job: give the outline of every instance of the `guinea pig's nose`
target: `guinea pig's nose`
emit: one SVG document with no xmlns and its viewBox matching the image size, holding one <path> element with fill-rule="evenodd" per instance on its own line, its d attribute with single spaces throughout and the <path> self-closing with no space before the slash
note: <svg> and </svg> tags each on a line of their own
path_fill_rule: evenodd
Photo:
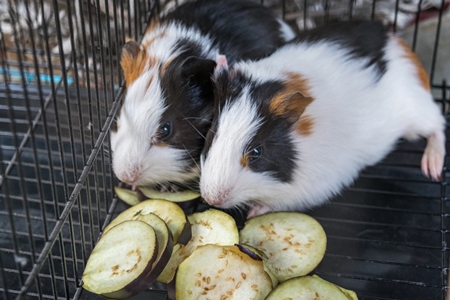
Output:
<svg viewBox="0 0 450 300">
<path fill-rule="evenodd" d="M 130 171 L 124 172 L 122 174 L 118 174 L 117 176 L 121 181 L 130 185 L 133 185 L 138 181 L 139 177 L 139 168 L 135 168 Z"/>
<path fill-rule="evenodd" d="M 214 194 L 205 194 L 203 197 L 203 198 L 209 205 L 216 206 L 220 206 L 226 202 L 228 197 L 228 191 L 224 192 L 222 192 Z"/>
</svg>

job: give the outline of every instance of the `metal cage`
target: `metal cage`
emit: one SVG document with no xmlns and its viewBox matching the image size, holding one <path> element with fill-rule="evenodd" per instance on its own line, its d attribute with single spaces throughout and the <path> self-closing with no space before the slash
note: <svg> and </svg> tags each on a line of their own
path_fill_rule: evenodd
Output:
<svg viewBox="0 0 450 300">
<path fill-rule="evenodd" d="M 115 197 L 113 187 L 119 183 L 112 172 L 108 133 L 124 95 L 124 87 L 118 57 L 126 38 L 140 40 L 150 19 L 164 9 L 177 5 L 179 1 L 131 0 L 1 0 L 0 5 L 0 228 L 0 299 L 100 299 L 81 288 L 81 277 L 86 261 L 103 229 L 115 215 L 127 207 Z M 314 273 L 344 287 L 355 291 L 360 299 L 445 299 L 447 292 L 449 217 L 450 210 L 448 185 L 447 158 L 441 182 L 432 182 L 421 175 L 420 158 L 424 148 L 424 141 L 413 143 L 401 141 L 396 150 L 380 163 L 365 170 L 353 185 L 327 204 L 307 212 L 322 224 L 327 234 L 328 244 L 325 257 Z M 409 1 L 345 0 L 261 0 L 299 30 L 337 19 L 381 17 L 417 51 L 431 77 L 432 91 L 444 114 L 448 116 L 450 52 L 445 38 L 450 34 L 447 0 L 435 1 L 433 21 L 422 21 L 421 14 L 430 13 L 423 0 Z M 158 286 L 134 298 L 139 299 L 167 299 L 163 285 Z M 380 14 L 376 6 L 390 2 L 389 9 Z M 416 11 L 404 13 L 405 5 L 411 5 Z M 413 14 L 406 24 L 404 17 Z M 242 224 L 240 216 L 235 217 Z"/>
</svg>

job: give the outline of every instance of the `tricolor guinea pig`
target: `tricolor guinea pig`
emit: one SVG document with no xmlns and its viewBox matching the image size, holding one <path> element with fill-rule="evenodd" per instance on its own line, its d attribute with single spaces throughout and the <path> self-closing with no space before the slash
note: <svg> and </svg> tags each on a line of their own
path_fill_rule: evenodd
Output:
<svg viewBox="0 0 450 300">
<path fill-rule="evenodd" d="M 301 210 L 321 204 L 350 184 L 364 167 L 377 163 L 391 151 L 400 137 L 409 140 L 425 137 L 427 142 L 421 165 L 424 174 L 439 181 L 445 152 L 444 119 L 430 92 L 429 80 L 418 59 L 403 41 L 386 31 L 379 22 L 354 22 L 336 24 L 306 32 L 268 57 L 256 62 L 240 62 L 227 69 L 225 58 L 221 57 L 214 75 L 216 104 L 215 114 L 201 158 L 200 190 L 203 198 L 211 205 L 222 208 L 250 207 L 248 217 L 279 210 Z"/>
<path fill-rule="evenodd" d="M 292 39 L 295 35 L 288 25 L 278 18 L 268 9 L 252 1 L 234 0 L 199 0 L 188 2 L 178 7 L 174 11 L 150 24 L 140 45 L 133 41 L 127 42 L 123 48 L 121 62 L 127 89 L 125 99 L 117 120 L 117 130 L 111 133 L 111 141 L 113 169 L 118 179 L 133 186 L 166 185 L 188 185 L 193 182 L 198 182 L 199 168 L 199 159 L 207 131 L 210 126 L 213 113 L 213 93 L 211 77 L 215 67 L 215 58 L 218 53 L 225 53 L 231 62 L 241 59 L 256 59 L 266 57 L 286 41 Z"/>
</svg>

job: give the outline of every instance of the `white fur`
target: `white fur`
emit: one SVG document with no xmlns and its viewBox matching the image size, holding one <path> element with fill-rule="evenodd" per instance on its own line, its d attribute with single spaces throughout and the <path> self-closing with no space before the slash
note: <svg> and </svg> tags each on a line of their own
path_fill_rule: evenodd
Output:
<svg viewBox="0 0 450 300">
<path fill-rule="evenodd" d="M 175 51 L 173 47 L 180 39 L 187 38 L 200 44 L 204 51 L 203 56 L 214 60 L 219 51 L 212 47 L 209 38 L 203 35 L 196 29 L 188 28 L 176 23 L 167 23 L 155 28 L 144 36 L 142 44 L 149 44 L 145 50 L 159 63 L 152 66 L 147 65 L 145 71 L 128 88 L 123 107 L 117 122 L 119 128 L 117 133 L 111 133 L 111 144 L 113 155 L 113 168 L 116 175 L 121 181 L 137 186 L 163 183 L 168 182 L 185 182 L 197 178 L 199 173 L 198 167 L 190 169 L 186 162 L 180 159 L 186 151 L 167 146 L 159 146 L 151 143 L 158 129 L 162 115 L 166 109 L 163 105 L 162 92 L 159 79 L 159 65 L 164 63 L 179 55 L 181 50 Z M 147 90 L 147 85 L 151 76 L 155 77 Z"/>
<path fill-rule="evenodd" d="M 290 41 L 294 39 L 296 36 L 296 35 L 292 28 L 285 22 L 281 19 L 278 19 L 278 21 L 281 27 L 280 28 L 282 38 L 286 41 Z"/>
<path fill-rule="evenodd" d="M 321 204 L 355 179 L 361 169 L 379 161 L 393 149 L 397 140 L 402 137 L 412 139 L 422 136 L 429 138 L 429 153 L 425 152 L 425 164 L 443 157 L 445 152 L 443 131 L 445 121 L 429 92 L 422 87 L 416 75 L 416 68 L 405 55 L 396 38 L 391 37 L 385 49 L 385 57 L 388 62 L 386 74 L 377 82 L 373 68 L 364 68 L 366 61 L 362 59 L 348 59 L 347 52 L 340 47 L 329 42 L 285 46 L 270 57 L 257 62 L 239 63 L 235 68 L 249 75 L 257 82 L 285 78 L 285 72 L 295 72 L 307 79 L 314 100 L 303 113 L 313 119 L 312 134 L 303 136 L 292 131 L 292 138 L 299 153 L 292 183 L 283 183 L 268 174 L 253 172 L 242 167 L 239 162 L 248 141 L 256 128 L 246 128 L 247 122 L 241 119 L 256 119 L 260 116 L 248 114 L 248 109 L 236 109 L 232 107 L 221 113 L 218 131 L 207 157 L 202 163 L 200 187 L 205 200 L 214 199 L 212 203 L 224 208 L 245 205 L 255 206 L 249 215 L 253 216 L 271 210 L 302 209 Z M 234 105 L 252 107 L 249 95 L 244 91 Z M 442 170 L 442 162 L 432 162 L 435 174 Z M 232 132 L 245 132 L 246 137 L 233 138 Z"/>
</svg>

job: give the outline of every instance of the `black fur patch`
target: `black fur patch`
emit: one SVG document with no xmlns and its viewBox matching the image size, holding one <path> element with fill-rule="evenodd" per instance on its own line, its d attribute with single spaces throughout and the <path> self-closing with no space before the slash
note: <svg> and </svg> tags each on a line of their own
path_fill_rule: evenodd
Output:
<svg viewBox="0 0 450 300">
<path fill-rule="evenodd" d="M 293 174 L 299 154 L 294 148 L 290 135 L 293 124 L 289 121 L 288 117 L 276 116 L 269 111 L 270 100 L 283 88 L 282 82 L 274 82 L 267 82 L 257 86 L 254 86 L 251 93 L 252 101 L 258 104 L 258 114 L 263 117 L 263 122 L 249 146 L 247 150 L 257 147 L 261 147 L 261 156 L 257 159 L 249 163 L 249 168 L 256 172 L 268 172 L 277 179 L 283 182 L 289 182 L 293 179 Z"/>
<path fill-rule="evenodd" d="M 172 125 L 172 132 L 163 142 L 175 148 L 188 150 L 182 159 L 190 161 L 190 165 L 198 163 L 200 154 L 203 147 L 205 137 L 211 122 L 213 107 L 213 96 L 211 76 L 215 66 L 215 62 L 208 60 L 202 60 L 205 65 L 204 71 L 196 62 L 192 67 L 198 68 L 202 72 L 186 70 L 186 62 L 195 56 L 189 56 L 196 53 L 192 51 L 186 51 L 172 62 L 168 66 L 161 78 L 161 85 L 163 92 L 163 96 L 167 110 L 163 113 L 160 123 L 162 125 L 168 122 Z"/>
<path fill-rule="evenodd" d="M 189 27 L 197 27 L 204 34 L 209 34 L 213 41 L 213 45 L 218 47 L 222 54 L 226 54 L 229 64 L 241 59 L 258 59 L 270 55 L 273 51 L 284 43 L 283 39 L 280 36 L 280 25 L 272 11 L 253 1 L 233 0 L 198 0 L 184 3 L 177 9 L 166 16 L 162 22 L 171 20 L 183 23 Z"/>
<path fill-rule="evenodd" d="M 368 58 L 369 60 L 365 67 L 375 66 L 379 79 L 386 71 L 387 63 L 384 59 L 384 47 L 386 46 L 388 35 L 387 31 L 380 22 L 372 21 L 349 21 L 330 24 L 308 31 L 302 33 L 291 43 L 299 43 L 301 42 L 314 43 L 322 41 L 331 41 L 341 45 L 349 50 L 350 58 Z"/>
<path fill-rule="evenodd" d="M 259 116 L 263 118 L 263 123 L 245 150 L 243 156 L 254 148 L 258 147 L 261 151 L 261 156 L 254 160 L 249 160 L 249 167 L 255 172 L 268 172 L 276 179 L 283 182 L 289 182 L 293 179 L 293 174 L 298 156 L 290 136 L 293 124 L 289 121 L 287 117 L 276 116 L 269 111 L 270 100 L 281 90 L 284 88 L 283 83 L 279 81 L 271 81 L 256 85 L 252 80 L 239 73 L 231 75 L 232 79 L 229 81 L 228 71 L 223 71 L 220 75 L 215 78 L 216 82 L 215 98 L 218 102 L 215 106 L 215 114 L 212 126 L 208 134 L 203 154 L 206 157 L 214 138 L 218 123 L 218 116 L 220 111 L 227 101 L 232 101 L 238 98 L 241 93 L 244 86 L 250 87 L 250 95 L 251 99 L 257 106 Z"/>
</svg>

